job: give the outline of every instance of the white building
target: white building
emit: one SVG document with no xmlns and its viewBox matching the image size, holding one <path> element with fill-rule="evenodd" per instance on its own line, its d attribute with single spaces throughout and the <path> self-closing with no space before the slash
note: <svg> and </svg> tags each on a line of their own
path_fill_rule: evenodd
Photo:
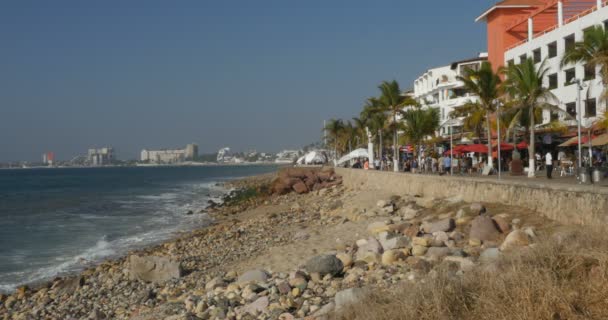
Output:
<svg viewBox="0 0 608 320">
<path fill-rule="evenodd" d="M 103 148 L 96 148 L 98 149 L 93 148 L 88 150 L 87 156 L 87 160 L 89 164 L 95 166 L 99 166 L 111 164 L 114 160 L 114 152 L 113 148 L 109 147 L 105 147 Z"/>
<path fill-rule="evenodd" d="M 284 150 L 276 154 L 275 164 L 276 163 L 291 163 L 295 162 L 298 158 L 300 154 L 300 152 L 296 150 Z"/>
<path fill-rule="evenodd" d="M 198 146 L 195 144 L 189 144 L 183 149 L 172 149 L 150 150 L 145 149 L 141 151 L 140 158 L 141 162 L 145 162 L 161 164 L 167 164 L 180 163 L 189 160 L 195 160 L 198 156 Z"/>
<path fill-rule="evenodd" d="M 470 101 L 474 102 L 478 100 L 477 96 L 469 94 L 465 89 L 462 82 L 457 79 L 458 76 L 464 76 L 467 69 L 477 70 L 483 62 L 487 60 L 487 53 L 481 53 L 475 58 L 455 62 L 448 65 L 430 69 L 416 79 L 414 83 L 414 92 L 413 97 L 424 107 L 438 108 L 440 115 L 440 126 L 439 131 L 440 135 L 449 135 L 449 128 L 448 124 L 452 124 L 455 130 L 459 131 L 462 124 L 458 121 L 447 122 L 450 120 L 450 113 L 457 107 L 461 106 Z"/>
<path fill-rule="evenodd" d="M 529 57 L 533 58 L 537 65 L 546 59 L 546 65 L 549 69 L 543 84 L 552 90 L 558 101 L 551 102 L 576 117 L 577 103 L 577 85 L 572 82 L 576 79 L 583 81 L 583 87 L 581 91 L 581 113 L 583 126 L 590 126 L 606 109 L 605 102 L 600 98 L 603 88 L 598 68 L 587 68 L 582 64 L 561 66 L 561 61 L 567 48 L 582 40 L 586 29 L 595 26 L 608 27 L 608 9 L 602 0 L 541 0 L 518 1 L 506 0 L 498 3 L 478 17 L 477 21 L 486 21 L 488 26 L 488 50 L 493 64 L 496 68 L 501 65 L 516 64 Z M 543 124 L 554 120 L 565 120 L 564 116 L 544 111 Z M 567 120 L 566 125 L 577 125 L 575 120 Z M 516 1 L 518 6 L 513 5 Z"/>
</svg>

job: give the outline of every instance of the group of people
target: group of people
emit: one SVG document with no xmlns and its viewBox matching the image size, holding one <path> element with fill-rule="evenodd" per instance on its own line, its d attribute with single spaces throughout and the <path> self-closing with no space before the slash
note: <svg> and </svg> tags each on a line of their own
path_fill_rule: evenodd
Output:
<svg viewBox="0 0 608 320">
<path fill-rule="evenodd" d="M 483 172 L 487 165 L 487 155 L 470 153 L 471 154 L 455 154 L 451 156 L 447 156 L 435 153 L 424 155 L 419 158 L 413 155 L 405 155 L 404 160 L 399 163 L 399 171 L 415 173 L 436 174 L 449 174 L 470 175 Z M 536 172 L 546 170 L 546 175 L 548 179 L 553 179 L 553 171 L 560 170 L 560 176 L 573 174 L 578 158 L 577 151 L 573 154 L 562 150 L 555 152 L 551 150 L 543 150 L 535 153 Z M 393 171 L 393 163 L 391 157 L 383 155 L 381 158 L 375 158 L 372 164 L 367 158 L 356 159 L 351 168 L 382 170 Z M 582 159 L 584 166 L 589 166 L 600 167 L 607 164 L 606 153 L 594 149 L 591 158 L 588 152 L 583 152 L 583 157 Z M 512 166 L 512 153 L 504 153 L 500 159 L 493 158 L 493 165 L 488 173 L 492 173 L 498 168 L 499 160 L 502 171 L 510 171 Z M 526 156 L 521 159 L 523 165 L 528 165 L 528 158 Z M 608 176 L 608 171 L 603 175 Z"/>
</svg>

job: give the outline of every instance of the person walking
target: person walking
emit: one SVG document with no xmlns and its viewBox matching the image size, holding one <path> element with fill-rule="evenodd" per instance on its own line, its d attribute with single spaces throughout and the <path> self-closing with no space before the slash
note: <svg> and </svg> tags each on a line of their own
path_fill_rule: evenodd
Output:
<svg viewBox="0 0 608 320">
<path fill-rule="evenodd" d="M 449 157 L 444 157 L 443 165 L 444 167 L 444 172 L 447 174 L 449 174 L 451 169 L 451 158 Z"/>
<path fill-rule="evenodd" d="M 550 151 L 548 151 L 545 156 L 545 164 L 547 176 L 548 179 L 552 179 L 553 163 L 553 161 L 552 156 Z"/>
</svg>

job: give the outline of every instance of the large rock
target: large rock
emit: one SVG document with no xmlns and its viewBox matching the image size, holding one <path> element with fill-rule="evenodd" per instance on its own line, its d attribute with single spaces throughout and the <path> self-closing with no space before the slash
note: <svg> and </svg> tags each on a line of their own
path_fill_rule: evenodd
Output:
<svg viewBox="0 0 608 320">
<path fill-rule="evenodd" d="M 379 235 L 379 239 L 378 239 L 381 244 L 384 251 L 386 251 L 394 249 L 405 248 L 409 247 L 411 242 L 409 238 L 405 236 L 399 235 L 392 233 L 384 232 Z"/>
<path fill-rule="evenodd" d="M 398 215 L 403 216 L 401 217 L 405 220 L 410 220 L 415 218 L 419 215 L 419 211 L 415 209 L 410 206 L 406 206 L 408 207 L 403 207 L 398 211 Z"/>
<path fill-rule="evenodd" d="M 268 275 L 266 271 L 258 269 L 253 269 L 255 270 L 250 270 L 242 274 L 242 275 L 238 277 L 237 282 L 241 284 L 245 283 L 254 282 L 266 282 L 268 279 Z"/>
<path fill-rule="evenodd" d="M 343 290 L 336 293 L 335 298 L 335 303 L 336 309 L 340 309 L 359 302 L 364 299 L 367 293 L 366 289 L 360 288 L 352 288 Z"/>
<path fill-rule="evenodd" d="M 269 298 L 266 296 L 264 296 L 259 298 L 253 302 L 241 308 L 239 311 L 240 314 L 245 314 L 247 313 L 253 315 L 258 315 L 259 313 L 263 313 L 267 312 L 269 304 Z"/>
<path fill-rule="evenodd" d="M 382 255 L 381 260 L 382 264 L 387 265 L 389 265 L 400 261 L 404 261 L 407 257 L 406 253 L 404 251 L 406 250 L 402 250 L 397 249 L 393 250 L 385 251 Z"/>
<path fill-rule="evenodd" d="M 365 240 L 365 242 L 361 241 L 357 241 L 359 248 L 358 247 L 358 252 L 370 252 L 380 254 L 384 251 L 383 250 L 381 243 L 379 241 L 372 237 L 368 238 L 370 239 Z M 360 247 L 359 243 L 361 243 Z"/>
<path fill-rule="evenodd" d="M 472 222 L 469 237 L 473 239 L 476 239 L 484 241 L 493 241 L 497 240 L 500 236 L 500 232 L 497 227 L 493 219 L 487 216 L 477 216 Z"/>
<path fill-rule="evenodd" d="M 507 251 L 516 248 L 526 246 L 529 244 L 529 235 L 525 231 L 521 230 L 515 230 L 509 233 L 500 247 L 500 251 Z"/>
<path fill-rule="evenodd" d="M 495 222 L 498 228 L 501 232 L 505 234 L 509 233 L 509 232 L 511 228 L 509 221 L 503 217 L 499 216 L 496 216 L 492 218 Z"/>
<path fill-rule="evenodd" d="M 320 255 L 312 258 L 305 264 L 305 268 L 308 272 L 313 273 L 318 273 L 322 276 L 329 274 L 334 275 L 338 274 L 342 271 L 344 267 L 342 261 L 334 255 Z"/>
<path fill-rule="evenodd" d="M 131 255 L 129 258 L 129 271 L 131 278 L 147 282 L 160 283 L 173 279 L 180 278 L 183 273 L 180 262 L 172 260 L 166 257 L 152 256 L 146 256 L 142 257 L 135 255 Z"/>
<path fill-rule="evenodd" d="M 455 222 L 452 218 L 449 218 L 441 220 L 434 222 L 425 222 L 422 224 L 422 228 L 425 233 L 432 233 L 441 231 L 446 232 L 452 231 L 455 227 Z"/>
<path fill-rule="evenodd" d="M 475 266 L 475 263 L 471 260 L 467 258 L 463 257 L 455 256 L 448 256 L 444 258 L 444 261 L 452 262 L 457 264 L 459 266 L 460 270 L 464 271 L 464 272 L 472 270 Z"/>
<path fill-rule="evenodd" d="M 309 190 L 307 186 L 304 182 L 300 181 L 293 185 L 292 187 L 295 192 L 299 194 L 303 194 L 309 192 Z"/>
</svg>

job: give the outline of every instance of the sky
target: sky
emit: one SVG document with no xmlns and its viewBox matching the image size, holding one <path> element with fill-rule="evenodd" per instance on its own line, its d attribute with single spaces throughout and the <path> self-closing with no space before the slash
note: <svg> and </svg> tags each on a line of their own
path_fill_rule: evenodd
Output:
<svg viewBox="0 0 608 320">
<path fill-rule="evenodd" d="M 413 80 L 427 69 L 472 57 L 486 50 L 485 24 L 473 22 L 475 18 L 493 4 L 492 0 L 437 1 L 339 0 L 237 0 L 213 1 L 201 0 L 159 1 L 155 0 L 51 1 L 7 0 L 0 2 L 0 161 L 40 160 L 42 152 L 53 151 L 58 159 L 70 159 L 92 147 L 113 146 L 119 159 L 135 159 L 143 148 L 177 148 L 193 142 L 198 144 L 201 153 L 211 153 L 224 146 L 243 151 L 252 149 L 269 152 L 298 147 L 321 140 L 323 120 L 333 118 L 349 119 L 358 115 L 366 98 L 377 95 L 377 86 L 384 80 L 397 80 L 404 89 L 412 87 Z"/>
</svg>

